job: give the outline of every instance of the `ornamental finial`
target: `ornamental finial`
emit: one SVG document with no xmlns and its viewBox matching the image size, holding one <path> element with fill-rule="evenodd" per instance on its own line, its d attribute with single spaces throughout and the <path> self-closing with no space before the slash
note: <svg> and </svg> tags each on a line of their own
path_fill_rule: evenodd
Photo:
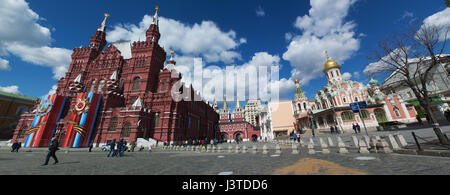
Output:
<svg viewBox="0 0 450 195">
<path fill-rule="evenodd" d="M 106 13 L 104 15 L 105 17 L 105 21 L 109 16 L 110 18 L 110 14 Z"/>
<path fill-rule="evenodd" d="M 328 60 L 330 60 L 329 56 L 328 51 L 325 51 L 327 59 Z"/>
<path fill-rule="evenodd" d="M 159 6 L 156 6 L 155 9 L 157 13 L 159 10 Z"/>
</svg>

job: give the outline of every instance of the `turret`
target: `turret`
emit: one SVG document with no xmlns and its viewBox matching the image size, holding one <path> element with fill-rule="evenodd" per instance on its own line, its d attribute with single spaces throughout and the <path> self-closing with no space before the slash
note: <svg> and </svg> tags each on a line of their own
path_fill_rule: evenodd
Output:
<svg viewBox="0 0 450 195">
<path fill-rule="evenodd" d="M 146 33 L 146 41 L 149 42 L 154 42 L 158 43 L 161 35 L 160 36 L 159 27 L 159 19 L 158 14 L 159 8 L 157 5 L 155 9 L 156 10 L 155 15 L 154 15 L 152 23 Z"/>
<path fill-rule="evenodd" d="M 103 50 L 103 49 L 106 45 L 106 22 L 107 20 L 110 15 L 106 13 L 104 15 L 104 19 L 100 26 L 97 30 L 95 34 L 91 37 L 90 42 L 90 46 L 88 47 L 95 49 L 99 51 Z"/>
</svg>

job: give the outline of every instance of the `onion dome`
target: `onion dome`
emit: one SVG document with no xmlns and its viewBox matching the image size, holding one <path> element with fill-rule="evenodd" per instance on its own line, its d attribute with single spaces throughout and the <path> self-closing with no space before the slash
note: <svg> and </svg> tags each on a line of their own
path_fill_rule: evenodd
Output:
<svg viewBox="0 0 450 195">
<path fill-rule="evenodd" d="M 338 69 L 343 68 L 335 61 L 330 59 L 329 55 L 328 57 L 328 53 L 326 50 L 327 60 L 328 60 L 324 65 L 324 72 L 326 72 L 331 69 L 336 68 L 340 68 Z"/>
</svg>

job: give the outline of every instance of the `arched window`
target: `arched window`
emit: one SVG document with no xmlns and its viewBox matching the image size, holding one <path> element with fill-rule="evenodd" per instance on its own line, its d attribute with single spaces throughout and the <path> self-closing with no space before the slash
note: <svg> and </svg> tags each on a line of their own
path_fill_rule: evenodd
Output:
<svg viewBox="0 0 450 195">
<path fill-rule="evenodd" d="M 351 112 L 344 112 L 343 114 L 342 112 L 341 118 L 342 116 L 342 120 L 346 122 L 353 121 L 355 120 L 355 115 Z"/>
<path fill-rule="evenodd" d="M 133 91 L 139 91 L 140 90 L 140 86 L 141 78 L 140 77 L 136 77 L 134 80 Z"/>
<path fill-rule="evenodd" d="M 303 103 L 304 109 L 307 110 L 307 104 L 305 103 Z"/>
<path fill-rule="evenodd" d="M 154 128 L 156 128 L 160 127 L 160 114 L 158 113 L 155 114 L 154 123 Z M 190 129 L 190 125 L 191 121 L 189 117 L 188 121 L 189 119 L 188 123 L 189 122 L 188 126 Z"/>
<path fill-rule="evenodd" d="M 399 111 L 398 107 L 395 106 L 393 110 L 394 110 L 396 117 L 400 117 L 401 116 Z"/>
<path fill-rule="evenodd" d="M 302 108 L 300 103 L 298 103 L 298 110 L 301 111 L 302 111 Z"/>
<path fill-rule="evenodd" d="M 118 118 L 116 117 L 115 117 L 111 119 L 110 125 L 108 129 L 108 131 L 112 132 L 115 131 L 116 131 L 117 126 L 118 122 Z"/>
<path fill-rule="evenodd" d="M 98 87 L 97 92 L 100 93 L 101 93 L 105 84 L 105 80 L 101 80 Z"/>
<path fill-rule="evenodd" d="M 371 119 L 370 114 L 367 110 L 362 110 L 361 112 L 363 119 Z"/>
<path fill-rule="evenodd" d="M 90 92 L 94 92 L 95 90 L 96 80 L 94 80 L 91 85 L 91 87 Z"/>
<path fill-rule="evenodd" d="M 130 123 L 126 123 L 123 127 L 122 129 L 121 136 L 123 138 L 129 138 L 131 133 L 131 125 Z"/>
</svg>

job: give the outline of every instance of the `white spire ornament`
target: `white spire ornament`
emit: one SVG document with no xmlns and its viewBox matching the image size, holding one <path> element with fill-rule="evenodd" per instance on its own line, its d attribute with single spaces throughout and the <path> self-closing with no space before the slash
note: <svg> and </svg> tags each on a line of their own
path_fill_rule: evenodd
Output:
<svg viewBox="0 0 450 195">
<path fill-rule="evenodd" d="M 110 18 L 110 14 L 106 13 L 104 15 L 105 17 L 103 21 L 98 30 L 99 31 L 104 32 L 106 28 L 106 22 L 108 18 L 109 16 Z"/>
<path fill-rule="evenodd" d="M 159 20 L 158 16 L 159 6 L 156 6 L 155 9 L 156 10 L 155 14 L 153 18 L 152 24 L 156 24 L 154 25 L 159 26 Z"/>
</svg>

